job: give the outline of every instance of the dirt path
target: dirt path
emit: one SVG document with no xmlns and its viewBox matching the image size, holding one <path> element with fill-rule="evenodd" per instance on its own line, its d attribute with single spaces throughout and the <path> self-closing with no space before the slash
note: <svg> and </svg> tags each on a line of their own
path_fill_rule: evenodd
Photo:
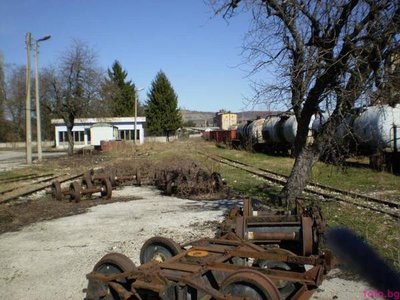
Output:
<svg viewBox="0 0 400 300">
<path fill-rule="evenodd" d="M 152 188 L 129 187 L 115 192 L 112 197 L 124 197 L 131 195 L 143 199 L 127 202 L 120 202 L 92 207 L 87 213 L 34 224 L 25 228 L 18 232 L 11 232 L 0 235 L 0 287 L 2 299 L 83 299 L 82 289 L 88 285 L 85 276 L 102 256 L 111 251 L 124 253 L 137 264 L 141 246 L 149 238 L 155 235 L 161 235 L 173 238 L 177 242 L 189 241 L 201 237 L 212 237 L 218 221 L 222 219 L 224 211 L 231 205 L 233 201 L 207 201 L 201 202 L 161 196 L 158 191 Z M 359 283 L 343 280 L 336 282 L 332 280 L 324 282 L 319 293 L 314 296 L 318 299 L 362 299 L 365 286 Z"/>
</svg>

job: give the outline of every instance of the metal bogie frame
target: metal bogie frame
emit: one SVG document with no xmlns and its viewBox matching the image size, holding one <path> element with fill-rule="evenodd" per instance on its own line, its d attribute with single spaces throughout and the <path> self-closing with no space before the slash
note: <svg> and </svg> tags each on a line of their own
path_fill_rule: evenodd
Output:
<svg viewBox="0 0 400 300">
<path fill-rule="evenodd" d="M 275 214 L 265 211 L 255 211 L 249 199 L 243 200 L 243 208 L 236 207 L 231 210 L 226 218 L 220 226 L 220 231 L 221 235 L 232 232 L 242 239 L 264 246 L 279 245 L 280 248 L 288 249 L 296 254 L 304 256 L 313 255 L 318 255 L 321 241 L 325 230 L 326 224 L 318 207 L 313 206 L 305 208 L 302 200 L 298 199 L 294 211 L 290 213 L 286 212 L 282 214 Z"/>
<path fill-rule="evenodd" d="M 280 252 L 273 249 L 269 250 L 250 242 L 242 240 L 232 233 L 230 233 L 218 239 L 201 239 L 181 246 L 182 252 L 161 262 L 153 260 L 127 272 L 115 274 L 103 274 L 95 271 L 88 274 L 89 286 L 86 299 L 163 299 L 167 300 L 202 299 L 308 299 L 316 288 L 321 284 L 324 277 L 329 269 L 330 257 L 329 253 L 317 256 L 298 256 L 285 252 Z M 261 260 L 279 262 L 303 267 L 296 270 L 287 270 L 256 267 L 253 262 Z M 290 294 L 283 294 L 279 288 L 281 281 L 292 284 L 293 288 Z M 120 298 L 106 298 L 113 293 L 117 294 Z M 304 265 L 310 265 L 310 269 L 305 272 Z M 128 288 L 120 282 L 129 282 Z M 237 264 L 241 260 L 246 262 Z"/>
</svg>

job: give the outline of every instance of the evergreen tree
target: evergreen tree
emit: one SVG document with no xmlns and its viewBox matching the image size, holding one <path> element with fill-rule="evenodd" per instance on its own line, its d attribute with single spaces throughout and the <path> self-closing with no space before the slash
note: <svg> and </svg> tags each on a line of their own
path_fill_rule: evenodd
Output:
<svg viewBox="0 0 400 300">
<path fill-rule="evenodd" d="M 159 71 L 156 76 L 151 85 L 151 89 L 148 94 L 148 98 L 146 112 L 146 125 L 149 132 L 153 134 L 165 134 L 168 140 L 170 134 L 174 132 L 182 126 L 182 117 L 178 108 L 178 101 L 177 96 L 170 82 L 164 72 Z"/>
<path fill-rule="evenodd" d="M 116 60 L 112 66 L 112 70 L 108 69 L 108 76 L 103 87 L 103 92 L 110 102 L 110 108 L 112 116 L 117 117 L 121 117 L 134 116 L 134 112 L 136 93 L 135 86 L 131 81 L 126 81 L 127 73 L 124 69 L 123 71 L 121 64 Z"/>
</svg>

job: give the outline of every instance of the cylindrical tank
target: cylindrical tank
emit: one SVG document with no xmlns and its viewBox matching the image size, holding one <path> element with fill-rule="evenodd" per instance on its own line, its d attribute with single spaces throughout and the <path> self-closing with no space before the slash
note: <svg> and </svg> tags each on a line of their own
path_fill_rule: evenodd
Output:
<svg viewBox="0 0 400 300">
<path fill-rule="evenodd" d="M 297 124 L 298 124 L 295 116 L 293 114 L 286 119 L 282 125 L 282 131 L 285 142 L 292 145 L 294 144 L 297 132 Z"/>
<path fill-rule="evenodd" d="M 242 123 L 238 125 L 237 130 L 237 138 L 241 140 L 245 140 L 246 138 L 246 129 L 248 125 L 248 123 L 246 122 L 244 123 Z"/>
<path fill-rule="evenodd" d="M 247 137 L 251 138 L 252 143 L 255 144 L 260 144 L 264 142 L 262 134 L 262 130 L 263 124 L 265 120 L 264 118 L 260 118 L 255 120 L 248 125 L 246 129 Z"/>
<path fill-rule="evenodd" d="M 400 106 L 397 104 L 394 108 L 388 105 L 383 105 L 379 106 L 375 106 L 367 107 L 360 115 L 355 118 L 353 127 L 354 133 L 359 143 L 364 146 L 373 151 L 377 150 L 381 150 L 385 152 L 390 152 L 399 151 L 400 145 Z"/>
<path fill-rule="evenodd" d="M 264 140 L 264 142 L 271 145 L 271 144 L 275 144 L 280 143 L 280 141 L 276 128 L 276 124 L 279 122 L 280 118 L 279 116 L 267 116 L 262 127 L 262 136 Z"/>
</svg>

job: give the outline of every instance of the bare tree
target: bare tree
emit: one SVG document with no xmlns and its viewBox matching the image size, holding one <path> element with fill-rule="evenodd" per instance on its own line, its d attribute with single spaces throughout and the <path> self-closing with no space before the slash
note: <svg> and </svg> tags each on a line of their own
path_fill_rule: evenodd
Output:
<svg viewBox="0 0 400 300">
<path fill-rule="evenodd" d="M 262 86 L 258 96 L 274 93 L 287 100 L 297 119 L 298 129 L 295 144 L 295 163 L 290 176 L 281 193 L 283 199 L 289 204 L 303 191 L 311 172 L 312 167 L 322 154 L 326 152 L 334 142 L 334 131 L 352 107 L 369 92 L 379 89 L 382 82 L 382 75 L 391 55 L 399 49 L 400 10 L 398 1 L 388 0 L 250 0 L 212 0 L 217 12 L 227 17 L 233 16 L 239 8 L 251 11 L 253 18 L 252 25 L 245 42 L 244 51 L 254 63 L 253 73 L 262 70 L 265 66 L 273 64 L 280 73 L 276 86 Z M 310 121 L 313 115 L 319 112 L 321 107 L 331 107 L 332 113 L 328 121 L 311 143 L 307 139 Z"/>
<path fill-rule="evenodd" d="M 5 140 L 12 141 L 21 141 L 25 136 L 25 113 L 26 83 L 26 70 L 24 66 L 11 66 L 7 69 L 7 73 L 4 94 L 4 102 L 5 114 L 10 121 L 10 122 L 6 127 L 11 126 L 11 132 L 5 132 Z"/>
<path fill-rule="evenodd" d="M 6 136 L 5 123 L 4 108 L 6 97 L 5 73 L 4 66 L 4 61 L 2 53 L 0 51 L 0 141 L 3 142 L 6 140 L 5 134 Z"/>
<path fill-rule="evenodd" d="M 45 105 L 48 111 L 63 119 L 67 127 L 68 149 L 68 154 L 73 156 L 74 138 L 72 132 L 76 118 L 89 116 L 91 112 L 96 110 L 94 103 L 100 99 L 100 88 L 102 73 L 97 66 L 96 55 L 86 44 L 80 41 L 74 40 L 70 48 L 61 56 L 58 66 L 46 69 L 42 75 L 43 104 Z"/>
</svg>

